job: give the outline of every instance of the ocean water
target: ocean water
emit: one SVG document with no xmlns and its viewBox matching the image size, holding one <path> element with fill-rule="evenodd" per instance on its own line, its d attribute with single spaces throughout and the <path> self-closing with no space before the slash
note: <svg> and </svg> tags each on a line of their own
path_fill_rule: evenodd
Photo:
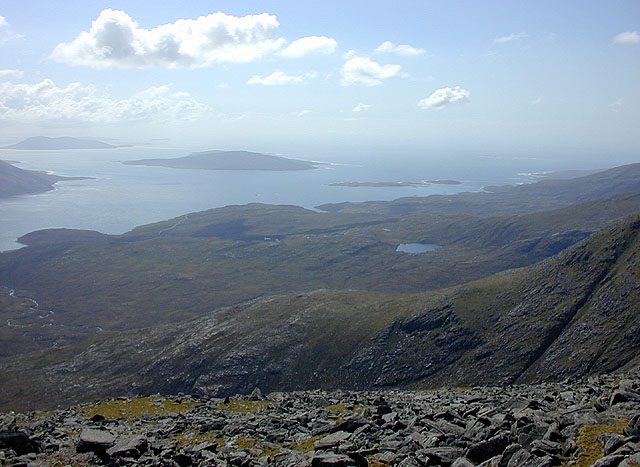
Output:
<svg viewBox="0 0 640 467">
<path fill-rule="evenodd" d="M 189 170 L 125 165 L 119 161 L 146 158 L 167 158 L 184 156 L 191 151 L 178 149 L 145 146 L 102 150 L 36 151 L 0 150 L 0 159 L 18 161 L 19 168 L 49 171 L 58 175 L 94 177 L 92 179 L 59 182 L 52 191 L 0 200 L 0 252 L 21 247 L 15 240 L 22 235 L 43 228 L 67 228 L 88 229 L 113 234 L 123 233 L 139 225 L 164 220 L 184 214 L 222 206 L 244 204 L 253 202 L 296 205 L 311 209 L 321 204 L 347 201 L 390 200 L 407 196 L 423 196 L 481 190 L 485 185 L 526 183 L 533 180 L 527 173 L 577 168 L 570 164 L 562 165 L 556 161 L 504 160 L 481 157 L 463 160 L 453 160 L 443 157 L 404 157 L 396 155 L 382 155 L 366 160 L 351 160 L 347 157 L 327 157 L 326 164 L 315 170 L 286 172 Z M 352 187 L 330 186 L 331 183 L 349 181 L 416 181 L 452 178 L 461 181 L 460 185 L 433 185 L 410 187 Z"/>
</svg>

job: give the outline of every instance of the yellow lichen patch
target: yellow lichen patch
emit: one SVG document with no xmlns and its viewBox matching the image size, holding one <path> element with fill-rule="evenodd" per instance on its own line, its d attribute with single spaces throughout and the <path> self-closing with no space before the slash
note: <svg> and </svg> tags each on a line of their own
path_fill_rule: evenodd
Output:
<svg viewBox="0 0 640 467">
<path fill-rule="evenodd" d="M 309 452 L 314 450 L 315 446 L 315 442 L 325 437 L 327 435 L 317 435 L 301 443 L 297 444 L 292 444 L 290 449 L 305 452 Z"/>
<path fill-rule="evenodd" d="M 586 467 L 590 466 L 603 456 L 602 450 L 604 446 L 596 439 L 601 435 L 605 433 L 611 433 L 622 434 L 623 429 L 628 425 L 628 420 L 623 419 L 611 424 L 600 424 L 584 425 L 579 428 L 576 441 L 579 451 L 576 467 Z"/>
<path fill-rule="evenodd" d="M 202 433 L 192 430 L 187 430 L 173 435 L 167 440 L 170 442 L 176 442 L 183 446 L 194 446 L 199 443 L 206 442 L 217 444 L 220 448 L 226 444 L 219 431 Z"/>
<path fill-rule="evenodd" d="M 371 467 L 391 467 L 387 464 L 383 463 L 376 459 L 373 455 L 370 455 L 366 457 L 366 458 L 368 462 L 368 466 Z"/>
<path fill-rule="evenodd" d="M 271 459 L 275 457 L 281 450 L 276 448 L 271 449 L 264 446 L 257 438 L 241 436 L 235 439 L 235 443 L 240 449 L 247 450 L 257 450 L 261 452 L 254 457 L 260 458 L 265 456 Z"/>
<path fill-rule="evenodd" d="M 226 410 L 231 412 L 244 413 L 255 413 L 260 412 L 266 409 L 269 404 L 269 401 L 252 401 L 231 399 L 228 404 L 223 404 L 221 407 Z"/>
<path fill-rule="evenodd" d="M 354 413 L 363 410 L 369 406 L 357 405 L 349 406 L 345 404 L 332 404 L 334 405 L 325 406 L 324 409 L 331 412 L 338 414 L 344 412 L 350 412 Z"/>
<path fill-rule="evenodd" d="M 137 418 L 143 415 L 153 415 L 169 413 L 176 413 L 187 412 L 200 404 L 193 402 L 178 402 L 161 398 L 151 397 L 139 397 L 125 400 L 114 400 L 102 402 L 98 404 L 84 406 L 79 409 L 88 417 L 91 417 L 98 414 L 108 418 Z"/>
</svg>

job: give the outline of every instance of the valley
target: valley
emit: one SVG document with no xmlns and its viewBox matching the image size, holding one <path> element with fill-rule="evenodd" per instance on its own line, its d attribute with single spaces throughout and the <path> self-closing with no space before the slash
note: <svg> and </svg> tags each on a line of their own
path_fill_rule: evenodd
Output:
<svg viewBox="0 0 640 467">
<path fill-rule="evenodd" d="M 521 214 L 486 216 L 430 211 L 429 203 L 440 203 L 441 196 L 411 200 L 416 207 L 403 214 L 394 209 L 401 201 L 358 205 L 322 213 L 296 207 L 253 204 L 213 209 L 137 228 L 120 236 L 61 229 L 35 232 L 20 239 L 28 247 L 0 255 L 0 283 L 7 287 L 0 298 L 7 306 L 1 319 L 25 327 L 2 326 L 0 339 L 15 343 L 0 361 L 8 386 L 0 384 L 1 403 L 7 408 L 107 397 L 131 391 L 220 395 L 250 392 L 256 386 L 269 390 L 395 387 L 414 388 L 541 381 L 616 369 L 633 361 L 638 344 L 634 310 L 638 300 L 636 279 L 640 193 L 623 189 L 639 188 L 634 165 L 576 179 L 543 182 L 485 193 L 450 195 L 453 205 L 483 204 L 485 213 L 503 214 L 505 193 L 510 193 L 510 210 L 523 209 Z M 396 252 L 397 245 L 408 242 L 433 243 L 442 247 L 420 255 Z M 33 315 L 28 297 L 52 313 L 45 333 Z M 28 390 L 41 386 L 44 376 L 56 391 L 44 395 Z M 615 325 L 625 322 L 624 329 L 606 327 L 603 315 L 616 314 Z M 575 326 L 590 343 L 588 352 L 572 335 Z M 608 299 L 594 308 L 594 299 L 604 293 Z M 552 201 L 556 209 L 544 210 Z"/>
</svg>

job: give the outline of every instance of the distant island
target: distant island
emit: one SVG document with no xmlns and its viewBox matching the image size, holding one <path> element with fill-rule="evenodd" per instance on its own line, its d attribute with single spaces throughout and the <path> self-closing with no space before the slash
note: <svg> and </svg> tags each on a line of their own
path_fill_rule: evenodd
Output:
<svg viewBox="0 0 640 467">
<path fill-rule="evenodd" d="M 121 163 L 129 165 L 158 166 L 171 168 L 188 169 L 221 170 L 259 170 L 282 171 L 315 169 L 319 163 L 276 156 L 246 151 L 228 151 L 214 150 L 203 152 L 196 152 L 184 157 L 168 159 L 148 159 L 124 161 Z"/>
<path fill-rule="evenodd" d="M 34 136 L 26 139 L 16 144 L 0 148 L 1 149 L 34 150 L 54 150 L 77 149 L 108 149 L 122 147 L 108 144 L 98 140 L 69 137 L 57 137 L 53 138 L 41 136 Z"/>
<path fill-rule="evenodd" d="M 462 182 L 454 180 L 424 180 L 417 182 L 406 181 L 388 182 L 360 182 L 356 181 L 350 182 L 338 182 L 329 184 L 329 186 L 360 187 L 411 187 L 428 185 L 432 184 L 453 185 L 458 185 Z"/>
<path fill-rule="evenodd" d="M 44 172 L 21 169 L 12 165 L 5 161 L 0 160 L 0 198 L 4 198 L 12 196 L 45 192 L 53 189 L 56 182 L 61 181 L 86 179 L 90 177 L 67 177 L 48 174 Z"/>
</svg>

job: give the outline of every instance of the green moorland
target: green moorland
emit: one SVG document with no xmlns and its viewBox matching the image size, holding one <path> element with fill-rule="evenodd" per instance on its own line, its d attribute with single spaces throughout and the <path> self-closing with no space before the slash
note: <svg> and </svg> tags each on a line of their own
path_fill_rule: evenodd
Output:
<svg viewBox="0 0 640 467">
<path fill-rule="evenodd" d="M 560 379 L 597 372 L 608 372 L 638 362 L 640 327 L 636 316 L 640 298 L 640 216 L 636 216 L 597 233 L 553 257 L 527 267 L 506 271 L 456 287 L 415 294 L 385 294 L 361 291 L 321 291 L 265 297 L 209 312 L 194 320 L 125 332 L 103 332 L 86 341 L 54 351 L 47 350 L 0 359 L 4 377 L 0 382 L 0 409 L 41 408 L 119 395 L 185 392 L 219 397 L 260 387 L 263 391 L 346 387 L 354 389 L 400 387 L 419 389 L 435 387 L 503 384 Z"/>
<path fill-rule="evenodd" d="M 0 308 L 0 319 L 15 326 L 0 326 L 0 342 L 13 343 L 4 347 L 3 355 L 65 345 L 102 331 L 136 329 L 195 318 L 216 309 L 265 296 L 308 292 L 319 289 L 372 291 L 382 293 L 417 293 L 476 280 L 503 270 L 529 265 L 555 254 L 610 223 L 640 211 L 640 191 L 615 195 L 616 191 L 634 187 L 627 178 L 640 169 L 638 164 L 622 170 L 616 169 L 573 180 L 556 181 L 555 198 L 568 206 L 553 210 L 497 217 L 420 213 L 392 214 L 342 211 L 321 213 L 291 206 L 249 205 L 228 207 L 185 215 L 168 221 L 147 225 L 117 236 L 74 230 L 47 230 L 25 235 L 21 240 L 29 247 L 0 255 L 1 300 L 12 305 Z M 406 242 L 436 243 L 443 247 L 418 256 L 394 251 L 397 245 Z M 595 193 L 614 194 L 609 198 L 570 205 L 571 198 L 588 198 Z M 525 212 L 532 204 L 540 188 L 534 183 L 523 205 Z M 24 298 L 36 299 L 39 305 L 36 313 Z M 546 207 L 550 195 L 546 195 L 539 203 Z M 498 195 L 476 193 L 482 199 Z M 8 288 L 15 289 L 15 297 L 8 297 Z M 640 189 L 640 176 L 636 177 L 635 188 Z M 520 192 L 528 187 L 512 187 Z"/>
</svg>

